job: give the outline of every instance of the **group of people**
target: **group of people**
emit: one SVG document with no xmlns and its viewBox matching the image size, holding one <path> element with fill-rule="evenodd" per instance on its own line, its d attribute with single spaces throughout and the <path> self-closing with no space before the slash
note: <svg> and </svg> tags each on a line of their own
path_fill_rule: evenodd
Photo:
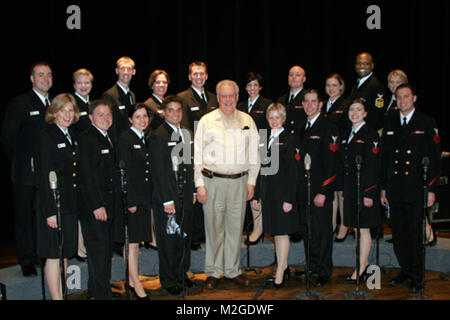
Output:
<svg viewBox="0 0 450 320">
<path fill-rule="evenodd" d="M 280 288 L 291 274 L 287 261 L 290 243 L 289 235 L 301 232 L 311 254 L 310 273 L 315 285 L 324 286 L 329 282 L 332 271 L 332 250 L 337 212 L 341 213 L 341 225 L 335 239 L 345 238 L 347 227 L 355 227 L 358 208 L 355 159 L 361 157 L 361 204 L 359 227 L 361 231 L 361 273 L 349 275 L 347 281 L 352 282 L 366 273 L 371 242 L 370 228 L 378 227 L 381 222 L 380 205 L 391 207 L 394 249 L 402 271 L 390 284 L 397 285 L 411 280 L 411 291 L 420 290 L 421 262 L 420 258 L 423 180 L 422 159 L 428 157 L 428 206 L 433 204 L 440 159 L 438 130 L 433 120 L 415 108 L 417 96 L 402 70 L 393 71 L 388 78 L 392 99 L 388 102 L 388 91 L 373 75 L 374 63 L 370 54 L 362 53 L 356 57 L 355 68 L 359 80 L 347 98 L 343 97 L 345 90 L 344 80 L 336 73 L 326 78 L 325 90 L 329 99 L 323 100 L 317 89 L 304 89 L 306 74 L 302 66 L 291 67 L 288 76 L 289 92 L 274 102 L 262 96 L 263 76 L 250 71 L 244 84 L 249 98 L 240 100 L 239 85 L 233 80 L 219 81 L 215 95 L 204 88 L 209 75 L 206 64 L 198 61 L 189 65 L 190 88 L 175 95 L 166 95 L 170 81 L 167 71 L 157 69 L 150 75 L 148 84 L 153 96 L 140 104 L 129 86 L 136 71 L 134 61 L 124 56 L 116 62 L 117 82 L 98 99 L 91 101 L 89 94 L 93 85 L 93 74 L 84 68 L 73 73 L 74 94 L 62 93 L 50 100 L 49 92 L 53 84 L 51 65 L 40 61 L 31 67 L 32 90 L 13 99 L 6 112 L 0 139 L 11 159 L 11 177 L 14 187 L 17 252 L 24 276 L 36 274 L 35 264 L 45 258 L 45 272 L 52 299 L 62 299 L 60 260 L 79 255 L 80 237 L 86 248 L 89 275 L 88 297 L 92 299 L 111 299 L 111 265 L 114 243 L 130 243 L 123 251 L 128 263 L 130 289 L 139 300 L 150 298 L 139 281 L 139 242 L 154 243 L 158 252 L 160 281 L 163 289 L 171 295 L 180 295 L 184 289 L 198 286 L 188 276 L 192 244 L 205 237 L 205 288 L 213 290 L 222 277 L 246 287 L 250 282 L 240 270 L 240 247 L 246 209 L 250 203 L 254 227 L 248 241 L 254 245 L 267 233 L 274 236 L 278 270 L 272 279 L 274 289 Z M 57 175 L 60 207 L 49 184 L 49 174 L 52 170 Z M 58 237 L 58 224 L 62 226 L 62 244 Z M 305 167 L 305 157 L 311 162 Z M 59 208 L 61 221 L 56 216 Z M 307 212 L 312 220 L 307 223 Z"/>
</svg>

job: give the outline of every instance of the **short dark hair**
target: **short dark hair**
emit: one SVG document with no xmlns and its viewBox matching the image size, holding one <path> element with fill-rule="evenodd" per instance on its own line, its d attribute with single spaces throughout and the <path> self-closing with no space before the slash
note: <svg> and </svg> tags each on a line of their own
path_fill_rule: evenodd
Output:
<svg viewBox="0 0 450 320">
<path fill-rule="evenodd" d="M 407 83 L 404 83 L 400 85 L 396 88 L 395 95 L 396 96 L 397 96 L 397 92 L 401 89 L 405 88 L 409 88 L 414 96 L 417 96 L 416 90 L 411 84 Z"/>
<path fill-rule="evenodd" d="M 143 103 L 137 103 L 132 105 L 128 108 L 127 114 L 128 113 L 128 118 L 132 118 L 134 113 L 138 110 L 143 108 L 145 109 L 148 116 L 149 116 L 149 111 L 147 106 Z"/>
<path fill-rule="evenodd" d="M 46 66 L 50 68 L 51 69 L 52 69 L 50 63 L 46 61 L 38 61 L 34 63 L 33 63 L 30 68 L 30 75 L 33 75 L 34 71 L 34 68 L 38 66 Z"/>
<path fill-rule="evenodd" d="M 301 91 L 302 97 L 302 101 L 306 100 L 305 99 L 306 94 L 317 94 L 317 95 L 319 102 L 322 101 L 322 97 L 321 95 L 317 89 L 309 88 L 310 89 L 305 89 Z"/>
<path fill-rule="evenodd" d="M 161 107 L 164 111 L 168 105 L 169 104 L 175 102 L 180 103 L 181 106 L 183 106 L 183 101 L 179 96 L 175 95 L 167 95 L 169 96 L 165 97 L 162 103 Z"/>
<path fill-rule="evenodd" d="M 104 99 L 99 99 L 92 101 L 89 105 L 89 114 L 92 115 L 97 107 L 101 105 L 104 105 L 108 107 L 112 112 L 112 107 L 109 101 Z"/>
<path fill-rule="evenodd" d="M 365 99 L 361 97 L 357 98 L 353 100 L 352 101 L 349 106 L 349 107 L 354 104 L 357 103 L 361 104 L 364 108 L 365 109 L 363 110 L 367 112 L 366 99 Z"/>
<path fill-rule="evenodd" d="M 245 85 L 246 85 L 251 82 L 256 80 L 257 81 L 258 81 L 260 87 L 264 86 L 263 85 L 263 78 L 261 74 L 253 72 L 248 72 L 246 76 L 246 80 Z"/>
</svg>

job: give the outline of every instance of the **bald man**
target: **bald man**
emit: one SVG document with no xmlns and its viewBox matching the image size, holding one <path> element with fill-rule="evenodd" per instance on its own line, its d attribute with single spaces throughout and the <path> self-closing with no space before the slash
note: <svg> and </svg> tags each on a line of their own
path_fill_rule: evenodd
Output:
<svg viewBox="0 0 450 320">
<path fill-rule="evenodd" d="M 277 102 L 282 104 L 286 107 L 287 115 L 285 124 L 285 128 L 290 134 L 295 135 L 297 128 L 299 124 L 305 121 L 306 115 L 303 109 L 302 103 L 303 97 L 303 93 L 304 84 L 306 80 L 306 74 L 304 69 L 297 65 L 290 68 L 288 76 L 288 84 L 290 88 L 289 92 L 278 98 Z"/>
<path fill-rule="evenodd" d="M 358 76 L 358 79 L 348 98 L 351 102 L 352 101 L 358 98 L 365 98 L 368 114 L 366 121 L 371 127 L 377 130 L 381 129 L 383 126 L 385 109 L 389 103 L 388 99 L 390 98 L 387 88 L 377 79 L 373 72 L 374 70 L 374 60 L 370 53 L 364 52 L 356 56 L 355 65 L 355 70 Z"/>
</svg>

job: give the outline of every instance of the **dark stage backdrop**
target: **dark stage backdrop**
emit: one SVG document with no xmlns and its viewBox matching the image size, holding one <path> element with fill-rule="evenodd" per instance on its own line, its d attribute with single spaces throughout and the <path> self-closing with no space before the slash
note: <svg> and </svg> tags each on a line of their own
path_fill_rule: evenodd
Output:
<svg viewBox="0 0 450 320">
<path fill-rule="evenodd" d="M 307 72 L 306 87 L 324 88 L 324 79 L 327 74 L 338 71 L 346 81 L 347 95 L 357 78 L 353 67 L 355 56 L 362 51 L 372 52 L 375 62 L 375 74 L 385 83 L 389 70 L 403 69 L 418 90 L 420 107 L 423 111 L 436 117 L 441 130 L 443 146 L 448 150 L 449 140 L 447 97 L 450 88 L 449 71 L 449 41 L 450 1 L 386 1 L 312 0 L 306 1 L 260 0 L 254 1 L 236 0 L 222 1 L 210 0 L 188 1 L 179 0 L 147 1 L 71 1 L 7 1 L 2 4 L 1 13 L 4 90 L 0 112 L 2 116 L 10 98 L 30 89 L 29 66 L 37 60 L 47 60 L 53 65 L 54 85 L 50 95 L 73 91 L 71 75 L 76 69 L 84 67 L 92 71 L 95 77 L 92 98 L 97 97 L 117 80 L 114 70 L 117 58 L 126 55 L 135 59 L 137 72 L 131 86 L 139 101 L 145 101 L 150 94 L 147 84 L 149 74 L 156 68 L 167 70 L 172 80 L 168 93 L 176 93 L 188 87 L 188 65 L 194 60 L 203 60 L 208 64 L 209 79 L 207 83 L 209 90 L 214 91 L 216 83 L 227 77 L 241 82 L 248 71 L 258 71 L 266 78 L 262 95 L 274 99 L 287 91 L 287 72 L 292 65 L 301 65 Z M 68 30 L 66 23 L 72 13 L 65 13 L 70 5 L 78 5 L 81 13 L 81 30 Z M 381 30 L 368 30 L 367 21 L 372 14 L 366 12 L 369 5 L 378 5 L 381 11 Z M 246 98 L 245 90 L 241 84 L 242 98 Z M 2 172 L 2 178 L 8 179 L 9 173 Z"/>
</svg>

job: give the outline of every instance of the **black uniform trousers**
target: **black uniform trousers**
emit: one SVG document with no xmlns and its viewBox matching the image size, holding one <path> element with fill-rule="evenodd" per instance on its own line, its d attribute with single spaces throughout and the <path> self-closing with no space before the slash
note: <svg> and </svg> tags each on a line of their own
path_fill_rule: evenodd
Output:
<svg viewBox="0 0 450 320">
<path fill-rule="evenodd" d="M 424 212 L 422 201 L 414 202 L 395 202 L 391 201 L 390 205 L 391 209 L 391 220 L 393 236 L 393 247 L 399 264 L 403 272 L 413 280 L 418 281 L 422 279 L 423 266 L 422 265 L 422 224 Z M 408 220 L 408 224 L 404 222 Z"/>
<path fill-rule="evenodd" d="M 333 269 L 332 260 L 333 235 L 332 220 L 332 202 L 325 202 L 324 208 L 315 207 L 312 201 L 310 214 L 311 220 L 310 268 L 311 272 L 323 276 L 330 277 Z M 308 242 L 307 209 L 306 203 L 299 203 L 300 223 L 301 231 L 303 235 L 304 242 L 305 256 L 306 258 Z"/>
<path fill-rule="evenodd" d="M 155 227 L 155 235 L 158 246 L 159 268 L 159 274 L 161 286 L 165 289 L 181 284 L 189 268 L 191 257 L 190 258 L 191 237 L 193 225 L 193 215 L 192 211 L 185 211 L 183 215 L 179 212 L 179 208 L 177 208 L 176 220 L 178 224 L 188 236 L 184 239 L 177 234 L 167 234 L 166 230 L 168 218 L 168 214 L 164 212 L 163 207 L 159 205 L 153 207 Z M 183 259 L 183 268 L 181 269 L 181 259 Z M 182 249 L 184 244 L 184 251 Z"/>
<path fill-rule="evenodd" d="M 38 263 L 38 259 L 36 251 L 36 217 L 35 200 L 37 193 L 36 187 L 31 185 L 18 184 L 14 184 L 15 210 L 15 223 L 16 245 L 18 256 L 18 262 L 22 267 L 36 264 Z"/>
<path fill-rule="evenodd" d="M 97 300 L 108 300 L 112 298 L 112 294 L 110 286 L 113 246 L 113 237 L 114 235 L 113 220 L 109 213 L 114 211 L 106 209 L 108 216 L 107 221 L 102 221 L 96 220 L 94 214 L 91 212 L 80 217 L 80 221 L 81 225 L 88 258 L 87 262 L 89 275 L 88 286 L 88 297 Z"/>
</svg>

